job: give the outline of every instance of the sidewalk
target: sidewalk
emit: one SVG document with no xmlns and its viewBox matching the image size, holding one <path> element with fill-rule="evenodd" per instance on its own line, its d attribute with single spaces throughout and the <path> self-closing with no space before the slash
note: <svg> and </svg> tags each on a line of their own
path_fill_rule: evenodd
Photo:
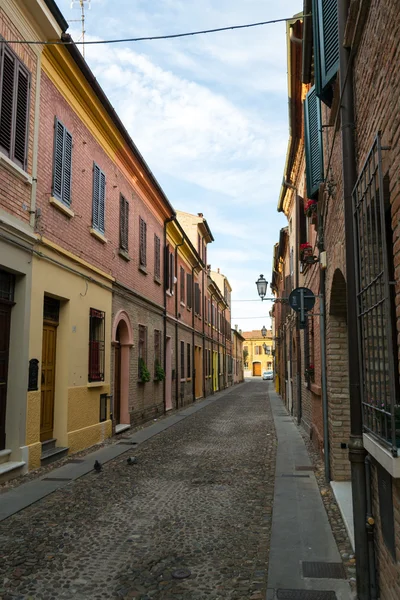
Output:
<svg viewBox="0 0 400 600">
<path fill-rule="evenodd" d="M 268 580 L 267 600 L 350 600 L 352 596 L 349 584 L 346 580 L 341 558 L 334 539 L 306 447 L 294 421 L 287 412 L 278 395 L 271 388 L 269 392 L 278 441 L 273 515 Z"/>
<path fill-rule="evenodd" d="M 141 430 L 137 431 L 130 435 L 128 430 L 126 437 L 114 443 L 94 451 L 79 459 L 75 459 L 71 455 L 71 460 L 66 464 L 49 472 L 38 478 L 22 484 L 0 495 L 0 522 L 38 501 L 59 489 L 65 487 L 71 482 L 93 471 L 94 462 L 98 460 L 102 465 L 125 453 L 133 454 L 137 446 L 216 401 L 239 386 L 237 384 L 193 404 L 189 405 Z"/>
</svg>

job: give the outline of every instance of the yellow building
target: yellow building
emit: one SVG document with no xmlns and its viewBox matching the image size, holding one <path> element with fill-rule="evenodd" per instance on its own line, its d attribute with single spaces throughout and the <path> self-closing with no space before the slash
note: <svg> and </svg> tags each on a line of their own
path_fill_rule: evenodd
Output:
<svg viewBox="0 0 400 600">
<path fill-rule="evenodd" d="M 272 352 L 273 348 L 272 330 L 265 330 L 265 337 L 260 329 L 247 332 L 242 332 L 242 336 L 245 340 L 243 344 L 244 372 L 245 377 L 261 376 L 264 371 L 273 371 L 273 356 Z"/>
</svg>

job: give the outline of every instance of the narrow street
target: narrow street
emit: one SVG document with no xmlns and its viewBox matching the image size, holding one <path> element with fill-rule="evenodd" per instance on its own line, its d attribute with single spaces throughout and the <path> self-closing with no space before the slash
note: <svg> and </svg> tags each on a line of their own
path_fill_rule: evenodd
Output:
<svg viewBox="0 0 400 600">
<path fill-rule="evenodd" d="M 267 390 L 273 387 L 269 382 L 257 381 L 235 387 L 206 407 L 103 466 L 101 473 L 91 472 L 0 523 L 0 598 L 49 599 L 155 598 L 200 599 L 221 598 L 252 599 L 265 598 L 275 470 L 276 437 Z M 184 570 L 190 570 L 190 577 L 183 579 L 174 578 Z M 135 455 L 138 464 L 127 465 L 127 457 Z"/>
</svg>

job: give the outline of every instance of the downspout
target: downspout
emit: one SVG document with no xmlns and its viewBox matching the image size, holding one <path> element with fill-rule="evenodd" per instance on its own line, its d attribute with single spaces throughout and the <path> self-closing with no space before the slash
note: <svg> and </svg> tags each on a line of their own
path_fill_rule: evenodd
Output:
<svg viewBox="0 0 400 600">
<path fill-rule="evenodd" d="M 41 72 L 41 53 L 37 56 L 36 73 L 36 89 L 34 115 L 34 125 L 33 146 L 32 169 L 32 182 L 31 193 L 30 208 L 29 212 L 30 216 L 30 225 L 34 230 L 36 221 L 36 206 L 37 186 L 38 164 L 38 152 L 39 140 L 40 118 Z"/>
<path fill-rule="evenodd" d="M 163 362 L 164 374 L 166 371 L 166 350 L 167 328 L 167 306 L 166 267 L 166 263 L 165 259 L 166 255 L 167 237 L 167 225 L 175 219 L 175 215 L 164 220 L 164 250 L 163 254 L 164 260 L 163 279 L 164 293 L 164 304 L 163 319 L 164 323 L 163 348 Z M 163 387 L 164 397 L 164 414 L 166 411 L 166 377 L 164 377 Z"/>
<path fill-rule="evenodd" d="M 301 388 L 302 382 L 301 349 L 301 338 L 299 324 L 299 320 L 296 313 L 296 352 L 297 374 L 297 424 L 300 425 L 302 420 L 302 392 Z M 300 202 L 296 187 L 295 190 L 295 211 L 296 219 L 295 242 L 295 258 L 294 256 L 295 264 L 295 288 L 299 287 L 299 240 L 300 234 L 299 230 L 300 226 Z M 308 321 L 305 326 L 308 327 Z"/>
<path fill-rule="evenodd" d="M 325 312 L 326 308 L 325 301 L 325 295 L 326 291 L 325 286 L 325 270 L 320 268 L 320 304 L 320 341 L 321 363 L 321 381 L 322 399 L 323 419 L 324 453 L 325 477 L 327 485 L 330 481 L 330 455 L 329 436 L 328 413 L 327 380 L 326 357 L 326 321 Z M 322 233 L 322 223 L 319 229 L 319 236 L 320 242 L 318 245 L 320 253 L 322 252 L 324 248 L 323 241 L 321 237 Z"/>
<path fill-rule="evenodd" d="M 179 358 L 178 345 L 179 340 L 178 337 L 178 329 L 179 331 L 178 322 L 178 284 L 176 288 L 175 301 L 175 349 L 176 347 L 175 356 L 176 367 L 175 370 L 175 377 L 176 399 L 176 409 L 178 406 L 179 391 L 178 370 L 178 356 Z M 178 253 L 177 249 L 183 245 L 184 245 L 184 237 L 182 237 L 182 241 L 175 246 L 175 275 L 178 282 Z"/>
<path fill-rule="evenodd" d="M 355 543 L 357 592 L 359 600 L 370 600 L 370 577 L 367 528 L 365 521 L 367 512 L 366 493 L 366 479 L 365 462 L 366 452 L 363 445 L 363 432 L 357 323 L 357 304 L 355 270 L 355 246 L 352 201 L 352 193 L 357 177 L 355 153 L 355 136 L 353 73 L 353 64 L 349 57 L 349 50 L 343 46 L 344 37 L 349 7 L 349 0 L 338 0 L 340 76 L 341 103 L 340 108 L 342 139 L 342 163 L 344 214 L 347 291 L 348 357 L 349 370 L 350 424 L 349 458 L 351 465 L 351 472 Z M 346 85 L 342 84 L 347 77 Z"/>
<path fill-rule="evenodd" d="M 374 529 L 375 522 L 372 510 L 372 500 L 371 487 L 372 483 L 371 478 L 371 459 L 369 455 L 367 455 L 365 460 L 366 480 L 366 502 L 367 506 L 366 523 L 368 542 L 369 555 L 370 577 L 370 586 L 371 600 L 376 600 L 378 597 L 377 581 L 375 563 L 375 552 Z"/>
<path fill-rule="evenodd" d="M 214 339 L 213 333 L 214 319 L 213 306 L 213 302 L 214 294 L 211 294 L 210 304 L 211 312 L 211 393 L 213 394 L 215 393 L 214 386 L 214 365 L 213 346 L 213 337 Z"/>
<path fill-rule="evenodd" d="M 193 404 L 196 400 L 195 391 L 196 380 L 195 357 L 195 298 L 194 292 L 195 288 L 194 279 L 194 270 L 201 266 L 198 261 L 197 264 L 192 267 L 192 355 L 191 359 L 192 365 L 192 386 Z"/>
<path fill-rule="evenodd" d="M 202 270 L 202 295 L 203 303 L 202 310 L 202 319 L 203 323 L 202 330 L 202 342 L 203 350 L 202 354 L 203 362 L 203 375 L 202 380 L 203 398 L 207 397 L 206 396 L 206 382 L 205 378 L 206 370 L 206 363 L 205 340 L 205 308 L 207 300 L 204 286 L 205 272 L 203 267 Z"/>
</svg>

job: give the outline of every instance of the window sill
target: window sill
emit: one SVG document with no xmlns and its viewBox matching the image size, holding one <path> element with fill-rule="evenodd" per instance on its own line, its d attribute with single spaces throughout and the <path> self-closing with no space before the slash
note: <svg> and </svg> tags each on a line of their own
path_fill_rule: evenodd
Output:
<svg viewBox="0 0 400 600">
<path fill-rule="evenodd" d="M 161 283 L 161 279 L 155 276 L 154 278 L 154 282 L 159 285 L 161 285 L 162 281 Z"/>
<path fill-rule="evenodd" d="M 69 218 L 75 217 L 74 216 L 74 212 L 66 205 L 58 199 L 52 196 L 51 196 L 49 202 L 50 200 L 50 204 Z"/>
<path fill-rule="evenodd" d="M 106 244 L 108 240 L 106 238 L 102 233 L 93 228 L 90 228 L 90 234 L 94 237 L 99 241 L 104 244 Z"/>
<path fill-rule="evenodd" d="M 124 259 L 124 260 L 128 262 L 132 259 L 131 258 L 128 253 L 128 252 L 122 249 L 119 249 L 118 253 L 120 257 Z"/>
<path fill-rule="evenodd" d="M 368 453 L 372 455 L 379 464 L 394 478 L 399 479 L 400 477 L 400 459 L 393 457 L 390 451 L 379 443 L 372 435 L 363 433 L 363 440 L 364 446 Z"/>
<path fill-rule="evenodd" d="M 166 294 L 168 297 L 172 297 L 173 295 L 170 291 L 169 289 L 166 290 Z"/>
<path fill-rule="evenodd" d="M 187 310 L 190 312 L 193 310 L 191 308 L 187 306 Z"/>
<path fill-rule="evenodd" d="M 22 181 L 27 184 L 32 185 L 32 178 L 29 174 L 16 164 L 4 154 L 0 151 L 0 164 L 6 169 Z"/>
<path fill-rule="evenodd" d="M 180 301 L 180 306 L 185 307 L 186 306 L 184 302 L 182 301 Z"/>
<path fill-rule="evenodd" d="M 143 265 L 139 265 L 138 269 L 144 274 L 147 275 L 148 273 L 147 268 Z"/>
<path fill-rule="evenodd" d="M 191 382 L 192 380 L 192 378 L 188 378 L 187 377 L 186 382 Z"/>
<path fill-rule="evenodd" d="M 180 382 L 182 383 L 186 382 L 186 378 L 180 378 Z"/>
<path fill-rule="evenodd" d="M 87 388 L 94 388 L 101 387 L 105 386 L 105 382 L 103 381 L 96 381 L 94 382 L 88 382 L 87 384 Z"/>
</svg>

